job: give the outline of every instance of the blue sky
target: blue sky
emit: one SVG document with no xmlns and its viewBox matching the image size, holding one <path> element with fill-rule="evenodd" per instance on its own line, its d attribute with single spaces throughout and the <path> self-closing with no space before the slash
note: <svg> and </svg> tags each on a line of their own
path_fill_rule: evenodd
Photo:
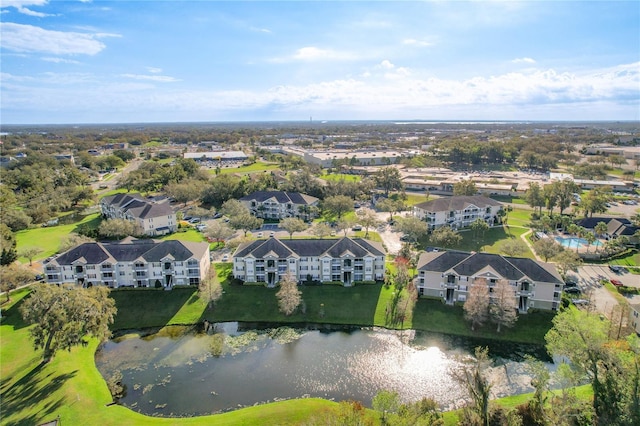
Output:
<svg viewBox="0 0 640 426">
<path fill-rule="evenodd" d="M 640 2 L 512 1 L 334 2 L 282 1 L 85 1 L 1 0 L 0 29 L 1 65 L 0 84 L 2 124 L 310 120 L 508 120 L 640 120 Z"/>
</svg>

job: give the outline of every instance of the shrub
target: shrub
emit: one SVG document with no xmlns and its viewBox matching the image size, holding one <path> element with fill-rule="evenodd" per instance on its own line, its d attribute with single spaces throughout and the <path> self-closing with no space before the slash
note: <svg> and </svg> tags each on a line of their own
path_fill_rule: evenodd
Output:
<svg viewBox="0 0 640 426">
<path fill-rule="evenodd" d="M 161 284 L 160 280 L 156 279 L 154 286 L 155 284 L 155 288 L 162 288 L 162 284 Z"/>
<path fill-rule="evenodd" d="M 266 286 L 266 282 L 249 282 L 245 281 L 242 285 L 247 286 Z"/>
<path fill-rule="evenodd" d="M 364 280 L 362 281 L 354 281 L 354 285 L 368 285 L 374 284 L 378 283 L 374 280 Z"/>
</svg>

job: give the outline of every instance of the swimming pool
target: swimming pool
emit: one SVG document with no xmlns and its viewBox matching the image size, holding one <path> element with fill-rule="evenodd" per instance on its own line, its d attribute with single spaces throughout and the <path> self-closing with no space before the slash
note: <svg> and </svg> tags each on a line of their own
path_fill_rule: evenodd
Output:
<svg viewBox="0 0 640 426">
<path fill-rule="evenodd" d="M 588 243 L 587 239 L 575 237 L 555 237 L 555 240 L 563 246 L 569 248 L 580 248 L 587 247 Z M 599 240 L 595 240 L 590 246 L 598 247 L 603 245 Z"/>
</svg>

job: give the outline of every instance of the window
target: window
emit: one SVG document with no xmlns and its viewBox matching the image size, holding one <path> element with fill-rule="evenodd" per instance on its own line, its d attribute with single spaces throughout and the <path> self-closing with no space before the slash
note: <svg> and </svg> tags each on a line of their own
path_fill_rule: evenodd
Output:
<svg viewBox="0 0 640 426">
<path fill-rule="evenodd" d="M 199 285 L 200 281 L 199 278 L 189 278 L 189 284 L 192 285 Z"/>
<path fill-rule="evenodd" d="M 273 260 L 267 260 L 267 266 L 268 268 L 272 268 L 275 267 L 275 261 Z"/>
</svg>

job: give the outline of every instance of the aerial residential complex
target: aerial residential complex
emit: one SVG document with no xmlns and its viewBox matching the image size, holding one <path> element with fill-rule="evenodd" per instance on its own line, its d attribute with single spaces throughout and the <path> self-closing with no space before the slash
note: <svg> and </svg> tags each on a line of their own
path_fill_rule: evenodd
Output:
<svg viewBox="0 0 640 426">
<path fill-rule="evenodd" d="M 384 279 L 386 250 L 378 243 L 363 239 L 351 239 L 346 237 L 339 239 L 309 239 L 283 240 L 272 238 L 249 242 L 241 245 L 233 255 L 233 277 L 246 282 L 263 282 L 272 287 L 289 272 L 298 281 L 342 282 L 347 287 L 359 281 L 380 281 Z"/>
<path fill-rule="evenodd" d="M 421 255 L 417 266 L 418 270 L 416 285 L 420 296 L 426 296 L 440 299 L 449 304 L 466 301 L 469 290 L 478 279 L 486 279 L 492 293 L 492 287 L 500 280 L 508 280 L 515 293 L 517 305 L 513 308 L 524 314 L 531 308 L 547 310 L 557 310 L 559 306 L 564 282 L 553 265 L 527 258 L 517 258 L 485 253 L 472 253 L 456 251 L 426 252 Z"/>
<path fill-rule="evenodd" d="M 481 196 L 452 196 L 436 199 L 418 204 L 413 207 L 413 215 L 428 222 L 429 228 L 432 230 L 446 225 L 454 229 L 467 227 L 477 219 L 484 219 L 490 226 L 499 222 L 499 213 L 502 208 L 502 203 L 487 197 Z"/>
<path fill-rule="evenodd" d="M 149 239 L 136 239 L 129 237 L 119 242 L 107 243 L 84 243 L 65 252 L 44 263 L 45 282 L 54 284 L 71 283 L 85 287 L 96 285 L 105 285 L 112 288 L 125 287 L 159 287 L 170 288 L 176 285 L 197 285 L 207 276 L 210 267 L 209 244 L 204 243 L 170 240 L 161 242 Z"/>
<path fill-rule="evenodd" d="M 103 197 L 100 201 L 101 210 L 103 217 L 110 219 L 119 218 L 132 221 L 139 225 L 142 233 L 149 236 L 157 236 L 175 232 L 177 228 L 177 222 L 176 215 L 173 209 L 166 200 L 163 202 L 157 202 L 153 200 L 144 198 L 139 194 L 120 194 Z"/>
<path fill-rule="evenodd" d="M 318 198 L 308 195 L 295 192 L 271 191 L 258 191 L 238 199 L 239 201 L 249 209 L 251 213 L 257 217 L 268 219 L 283 219 L 289 217 L 298 217 L 308 221 L 317 215 L 317 209 L 311 209 L 311 207 L 317 207 L 319 202 Z"/>
</svg>

